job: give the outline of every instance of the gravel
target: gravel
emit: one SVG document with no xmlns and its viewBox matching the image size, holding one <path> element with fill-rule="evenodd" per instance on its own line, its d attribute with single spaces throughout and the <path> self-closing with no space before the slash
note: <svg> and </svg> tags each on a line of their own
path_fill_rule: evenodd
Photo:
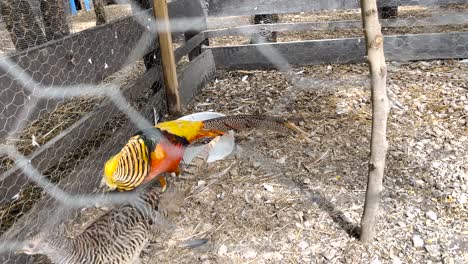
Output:
<svg viewBox="0 0 468 264">
<path fill-rule="evenodd" d="M 212 164 L 205 191 L 187 199 L 186 211 L 178 220 L 177 231 L 171 241 L 181 241 L 196 234 L 211 241 L 214 249 L 185 251 L 165 247 L 158 260 L 189 263 L 204 255 L 214 263 L 224 262 L 231 263 L 309 262 L 316 263 L 463 263 L 467 257 L 464 250 L 467 232 L 466 187 L 468 157 L 467 126 L 457 121 L 466 115 L 467 95 L 468 65 L 457 61 L 431 61 L 423 63 L 390 63 L 388 84 L 394 95 L 403 107 L 393 107 L 390 114 L 388 138 L 390 142 L 379 223 L 376 240 L 369 245 L 362 245 L 355 237 L 362 212 L 366 179 L 371 118 L 369 82 L 367 65 L 326 65 L 295 68 L 296 77 L 310 80 L 310 87 L 299 87 L 286 75 L 273 71 L 247 71 L 219 72 L 187 109 L 186 113 L 213 110 L 227 114 L 257 113 L 285 116 L 301 116 L 304 122 L 298 126 L 307 132 L 313 141 L 309 143 L 297 136 L 271 132 L 256 132 L 236 134 L 238 150 L 225 160 Z M 199 230 L 200 223 L 210 223 L 211 229 L 204 231 Z M 336 114 L 338 108 L 343 109 L 342 113 Z"/>
</svg>

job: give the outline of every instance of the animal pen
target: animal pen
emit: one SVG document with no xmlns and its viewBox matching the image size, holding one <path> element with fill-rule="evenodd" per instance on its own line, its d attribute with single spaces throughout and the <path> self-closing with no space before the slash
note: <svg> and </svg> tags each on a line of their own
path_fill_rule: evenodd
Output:
<svg viewBox="0 0 468 264">
<path fill-rule="evenodd" d="M 168 3 L 180 100 L 184 113 L 199 111 L 217 111 L 227 114 L 258 113 L 281 116 L 302 116 L 299 126 L 308 132 L 313 143 L 274 134 L 242 134 L 236 155 L 220 162 L 217 176 L 195 182 L 201 193 L 188 199 L 180 217 L 174 220 L 176 230 L 172 239 L 158 241 L 156 261 L 168 263 L 267 262 L 359 263 L 419 263 L 428 262 L 461 263 L 468 258 L 463 247 L 467 219 L 468 131 L 468 0 L 378 0 L 384 37 L 384 49 L 389 71 L 389 94 L 393 107 L 389 129 L 390 145 L 381 215 L 376 242 L 368 246 L 357 243 L 354 237 L 362 209 L 367 169 L 370 122 L 369 80 L 359 1 L 255 0 L 175 0 Z M 15 246 L 32 233 L 39 231 L 73 233 L 72 219 L 90 205 L 101 180 L 104 161 L 120 150 L 133 134 L 153 118 L 153 107 L 161 114 L 167 114 L 167 84 L 165 80 L 158 31 L 152 11 L 126 1 L 117 1 L 117 5 L 107 6 L 105 11 L 125 9 L 124 16 L 102 25 L 82 30 L 73 28 L 76 18 L 68 19 L 72 33 L 23 50 L 6 53 L 0 59 L 0 156 L 2 164 L 0 168 L 0 258 L 2 263 L 48 263 L 45 258 L 14 254 Z M 250 24 L 251 16 L 278 13 L 279 23 Z M 251 35 L 278 33 L 278 42 L 249 43 Z M 189 238 L 208 239 L 207 245 L 191 249 L 176 246 Z M 8 32 L 2 28 L 2 38 L 9 38 Z"/>
</svg>

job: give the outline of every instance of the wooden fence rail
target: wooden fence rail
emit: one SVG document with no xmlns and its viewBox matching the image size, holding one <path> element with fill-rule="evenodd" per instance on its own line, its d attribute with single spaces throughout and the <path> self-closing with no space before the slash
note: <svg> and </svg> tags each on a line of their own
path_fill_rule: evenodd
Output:
<svg viewBox="0 0 468 264">
<path fill-rule="evenodd" d="M 293 22 L 285 23 L 248 25 L 226 28 L 208 30 L 204 31 L 204 37 L 208 38 L 229 36 L 242 35 L 246 36 L 257 33 L 263 30 L 278 32 L 297 31 L 329 31 L 353 29 L 362 29 L 362 21 L 358 20 L 349 20 L 347 21 L 337 21 L 315 22 Z M 458 25 L 464 25 L 468 24 L 468 12 L 452 12 L 454 13 L 435 14 L 429 17 L 419 17 L 390 19 L 382 19 L 381 22 L 382 27 L 392 28 L 399 27 L 414 27 L 435 26 Z"/>
<path fill-rule="evenodd" d="M 39 171 L 43 172 L 61 162 L 61 158 L 74 149 L 79 147 L 100 129 L 105 122 L 120 112 L 117 106 L 109 100 L 105 100 L 102 104 L 42 146 L 37 150 L 27 157 L 35 168 Z M 1 175 L 0 184 L 0 204 L 6 203 L 14 196 L 30 181 L 21 168 L 14 167 Z M 122 88 L 122 92 L 128 101 L 132 102 L 139 97 L 152 86 L 155 81 L 163 82 L 160 67 L 153 67 L 145 76 L 127 86 Z M 147 76 L 151 74 L 151 79 Z"/>
<path fill-rule="evenodd" d="M 240 69 L 268 69 L 277 68 L 274 62 L 268 61 L 259 50 L 263 48 L 274 48 L 290 65 L 299 66 L 318 64 L 345 63 L 359 63 L 365 61 L 365 48 L 363 38 L 345 38 L 343 39 L 317 40 L 249 45 L 241 45 L 222 47 L 204 47 L 204 50 L 212 50 L 217 69 L 225 69 L 229 70 Z M 453 59 L 468 58 L 468 32 L 453 32 L 448 33 L 414 34 L 406 35 L 386 36 L 384 45 L 386 57 L 390 61 L 405 61 L 420 60 L 443 59 Z"/>
<path fill-rule="evenodd" d="M 295 13 L 327 10 L 348 9 L 356 9 L 360 8 L 360 4 L 359 0 L 281 0 L 207 0 L 208 6 L 208 12 L 209 16 L 247 16 L 259 14 L 274 14 Z M 468 3 L 468 0 L 378 0 L 378 7 L 389 7 L 414 5 L 425 6 L 438 6 L 452 4 L 464 4 Z"/>
<path fill-rule="evenodd" d="M 13 55 L 8 57 L 0 58 L 4 62 L 8 61 L 15 64 L 32 77 L 37 83 L 46 87 L 53 86 L 65 89 L 70 85 L 85 84 L 95 84 L 129 64 L 141 58 L 131 56 L 134 52 L 135 48 L 139 43 L 139 53 L 143 54 L 155 48 L 155 38 L 149 38 L 144 33 L 148 31 L 146 26 L 141 24 L 133 17 L 127 17 L 117 21 L 90 29 L 81 32 Z M 35 93 L 31 92 L 18 81 L 16 77 L 11 75 L 8 68 L 0 68 L 0 116 L 0 139 L 4 138 L 8 132 L 16 131 L 17 115 L 25 104 L 36 97 Z M 57 104 L 63 100 L 42 98 L 22 125 L 27 125 L 55 108 Z M 35 89 L 34 85 L 30 84 L 30 88 Z"/>
</svg>

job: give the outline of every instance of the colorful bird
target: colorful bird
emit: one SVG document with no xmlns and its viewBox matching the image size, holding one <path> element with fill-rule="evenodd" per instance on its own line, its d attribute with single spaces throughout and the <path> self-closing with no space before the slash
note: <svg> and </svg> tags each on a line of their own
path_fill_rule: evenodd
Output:
<svg viewBox="0 0 468 264">
<path fill-rule="evenodd" d="M 291 121 L 284 118 L 258 115 L 236 115 L 215 118 L 202 121 L 176 120 L 164 122 L 156 124 L 153 128 L 145 130 L 132 137 L 119 153 L 110 158 L 106 163 L 104 167 L 104 173 L 103 184 L 107 185 L 111 190 L 116 189 L 120 191 L 124 191 L 131 190 L 165 172 L 172 172 L 179 173 L 179 164 L 183 157 L 184 151 L 187 146 L 203 138 L 212 138 L 223 135 L 230 130 L 243 130 L 255 128 L 263 128 L 277 130 L 283 130 L 293 129 L 297 131 L 299 130 Z M 164 177 L 159 177 L 162 187 L 166 185 Z"/>
<path fill-rule="evenodd" d="M 139 198 L 111 210 L 94 221 L 81 233 L 73 237 L 68 237 L 41 232 L 23 242 L 16 252 L 32 255 L 41 254 L 48 256 L 53 263 L 68 264 L 90 263 L 95 264 L 121 264 L 140 263 L 140 254 L 154 236 L 160 234 L 161 230 L 166 228 L 168 224 L 167 215 L 169 210 L 175 211 L 174 205 L 181 207 L 188 191 L 184 186 L 176 185 L 168 192 L 162 193 L 162 189 L 151 183 L 138 190 Z M 200 152 L 184 170 L 184 174 L 190 177 L 196 177 L 203 173 L 202 168 L 206 163 L 209 152 L 220 138 L 215 138 Z"/>
</svg>

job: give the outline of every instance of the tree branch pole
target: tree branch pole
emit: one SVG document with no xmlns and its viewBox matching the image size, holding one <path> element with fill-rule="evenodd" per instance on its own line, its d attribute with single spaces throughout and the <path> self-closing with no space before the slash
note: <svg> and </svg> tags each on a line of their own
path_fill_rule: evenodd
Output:
<svg viewBox="0 0 468 264">
<path fill-rule="evenodd" d="M 383 180 L 386 155 L 388 144 L 386 137 L 387 121 L 389 110 L 389 105 L 386 87 L 386 79 L 387 71 L 383 47 L 383 38 L 379 21 L 376 0 L 361 0 L 361 10 L 367 50 L 367 54 L 370 71 L 372 94 L 372 128 L 368 177 L 364 211 L 361 221 L 361 230 L 360 239 L 364 242 L 371 242 L 374 238 L 379 212 L 379 206 L 383 189 Z"/>
<path fill-rule="evenodd" d="M 169 113 L 176 115 L 180 114 L 181 110 L 181 106 L 178 85 L 175 61 L 173 50 L 172 39 L 169 22 L 168 8 L 166 0 L 153 0 L 153 10 L 155 18 L 158 23 L 159 39 L 164 77 L 167 101 Z"/>
</svg>

